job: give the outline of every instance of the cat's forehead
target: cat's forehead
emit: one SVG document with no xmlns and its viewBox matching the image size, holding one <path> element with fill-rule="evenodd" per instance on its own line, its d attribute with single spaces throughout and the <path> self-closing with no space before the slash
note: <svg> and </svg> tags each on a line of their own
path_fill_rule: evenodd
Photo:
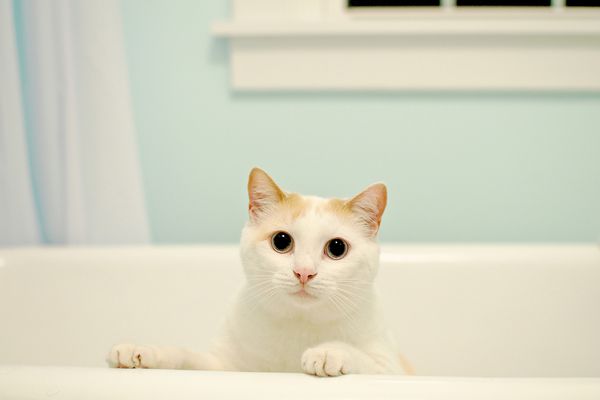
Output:
<svg viewBox="0 0 600 400">
<path fill-rule="evenodd" d="M 282 229 L 288 229 L 291 233 L 304 240 L 320 240 L 322 236 L 327 236 L 338 233 L 346 226 L 352 225 L 353 220 L 351 211 L 345 206 L 346 202 L 340 199 L 325 198 L 314 196 L 288 195 L 292 199 L 292 204 L 284 205 L 280 211 L 278 221 Z"/>
<path fill-rule="evenodd" d="M 295 193 L 291 193 L 286 196 L 282 209 L 283 213 L 288 213 L 288 216 L 294 218 L 294 219 L 303 217 L 333 215 L 340 217 L 348 217 L 351 213 L 350 209 L 346 206 L 345 200 L 334 198 L 324 198 L 316 196 L 303 196 Z"/>
<path fill-rule="evenodd" d="M 306 239 L 310 237 L 334 234 L 343 226 L 353 225 L 353 215 L 345 200 L 333 198 L 325 198 L 314 196 L 306 196 L 287 192 L 285 197 L 278 205 L 274 207 L 262 218 L 255 223 L 250 225 L 259 239 L 269 238 L 275 230 L 285 230 L 295 235 L 300 235 Z"/>
</svg>

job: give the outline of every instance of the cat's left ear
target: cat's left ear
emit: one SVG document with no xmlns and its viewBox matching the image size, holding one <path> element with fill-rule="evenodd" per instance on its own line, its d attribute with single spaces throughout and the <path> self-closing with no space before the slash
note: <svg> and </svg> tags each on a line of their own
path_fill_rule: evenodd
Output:
<svg viewBox="0 0 600 400">
<path fill-rule="evenodd" d="M 286 195 L 266 172 L 259 168 L 254 167 L 250 173 L 248 183 L 249 207 L 249 213 L 251 221 L 256 221 L 260 216 L 265 214 L 276 205 L 285 199 Z"/>
<path fill-rule="evenodd" d="M 366 228 L 370 236 L 375 236 L 380 228 L 381 221 L 387 202 L 387 187 L 382 183 L 376 183 L 371 185 L 350 200 L 348 200 L 346 204 Z"/>
</svg>

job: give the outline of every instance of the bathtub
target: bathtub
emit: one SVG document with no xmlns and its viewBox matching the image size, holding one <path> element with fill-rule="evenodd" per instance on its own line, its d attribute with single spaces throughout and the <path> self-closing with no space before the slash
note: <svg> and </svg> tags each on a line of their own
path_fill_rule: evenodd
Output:
<svg viewBox="0 0 600 400">
<path fill-rule="evenodd" d="M 395 398 L 417 400 L 450 399 L 600 399 L 600 248 L 591 245 L 383 245 L 378 286 L 389 323 L 406 358 L 413 364 L 416 376 L 348 376 L 326 379 L 297 374 L 107 369 L 104 358 L 112 344 L 122 342 L 177 345 L 201 351 L 208 345 L 243 278 L 236 246 L 217 246 L 0 249 L 0 399 L 190 399 L 194 398 L 331 399 Z"/>
</svg>

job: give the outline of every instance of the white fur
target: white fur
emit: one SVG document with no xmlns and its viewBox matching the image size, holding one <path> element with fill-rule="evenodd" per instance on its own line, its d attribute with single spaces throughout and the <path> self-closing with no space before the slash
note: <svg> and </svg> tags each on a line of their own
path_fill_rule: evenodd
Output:
<svg viewBox="0 0 600 400">
<path fill-rule="evenodd" d="M 320 376 L 334 376 L 350 373 L 402 373 L 399 356 L 382 319 L 373 285 L 379 262 L 379 248 L 374 238 L 364 234 L 364 226 L 327 208 L 327 200 L 314 197 L 306 198 L 301 216 L 292 217 L 290 213 L 270 205 L 269 213 L 258 220 L 250 220 L 242 232 L 241 255 L 247 281 L 223 327 L 222 331 L 209 354 L 196 354 L 182 349 L 124 344 L 113 347 L 108 357 L 108 362 L 111 367 L 137 368 L 158 368 L 254 371 L 302 372 Z M 277 253 L 271 248 L 270 234 L 281 230 L 288 232 L 294 239 L 294 250 L 286 254 Z M 331 238 L 344 238 L 350 245 L 347 255 L 338 261 L 326 257 L 324 246 Z M 305 291 L 314 297 L 294 295 L 301 287 L 292 270 L 298 266 L 314 270 L 318 275 L 306 284 Z"/>
</svg>

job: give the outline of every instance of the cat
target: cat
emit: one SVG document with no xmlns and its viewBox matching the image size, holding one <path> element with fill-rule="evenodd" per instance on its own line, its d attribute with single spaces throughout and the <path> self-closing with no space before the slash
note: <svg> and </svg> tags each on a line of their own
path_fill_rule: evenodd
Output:
<svg viewBox="0 0 600 400">
<path fill-rule="evenodd" d="M 379 248 L 376 238 L 387 201 L 387 189 L 383 183 L 373 184 L 349 200 L 327 199 L 284 192 L 267 173 L 257 167 L 250 172 L 248 184 L 249 206 L 249 219 L 241 234 L 241 258 L 247 281 L 223 326 L 221 333 L 208 353 L 194 353 L 180 348 L 122 344 L 114 346 L 106 357 L 110 367 L 214 370 L 268 372 L 300 372 L 320 376 L 337 376 L 347 374 L 393 374 L 408 372 L 382 317 L 373 285 L 379 266 Z"/>
</svg>

